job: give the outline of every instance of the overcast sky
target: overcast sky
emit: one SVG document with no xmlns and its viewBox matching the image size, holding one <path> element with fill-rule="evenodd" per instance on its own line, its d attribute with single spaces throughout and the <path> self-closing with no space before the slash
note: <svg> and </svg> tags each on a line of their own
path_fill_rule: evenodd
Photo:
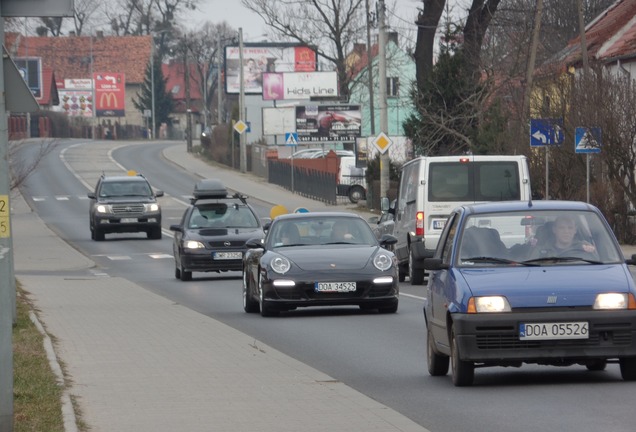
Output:
<svg viewBox="0 0 636 432">
<path fill-rule="evenodd" d="M 234 29 L 242 28 L 244 40 L 254 42 L 264 40 L 261 36 L 267 29 L 260 17 L 243 6 L 240 0 L 200 0 L 199 11 L 188 14 L 188 18 L 195 28 L 204 22 L 209 21 L 216 24 L 226 20 Z M 417 8 L 422 6 L 421 0 L 386 0 L 387 6 L 395 1 L 397 6 L 394 15 L 390 19 L 400 36 L 410 39 L 414 45 L 415 39 L 415 27 L 413 22 L 417 14 Z M 370 0 L 370 5 L 375 5 L 376 0 Z M 458 0 L 452 0 L 453 3 Z"/>
</svg>

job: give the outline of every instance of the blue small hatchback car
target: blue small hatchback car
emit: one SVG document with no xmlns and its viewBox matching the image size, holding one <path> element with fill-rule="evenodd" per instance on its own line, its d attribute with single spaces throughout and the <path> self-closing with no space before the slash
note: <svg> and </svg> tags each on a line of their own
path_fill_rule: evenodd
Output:
<svg viewBox="0 0 636 432">
<path fill-rule="evenodd" d="M 424 264 L 429 274 L 424 312 L 428 335 L 427 352 L 429 373 L 434 376 L 446 375 L 451 364 L 453 383 L 457 386 L 473 385 L 475 368 L 493 366 L 520 366 L 524 363 L 561 366 L 580 364 L 591 370 L 604 370 L 608 362 L 619 363 L 623 380 L 636 381 L 636 291 L 634 281 L 626 264 L 636 265 L 636 255 L 626 260 L 608 223 L 596 207 L 582 202 L 558 201 L 518 201 L 466 205 L 455 209 L 448 219 L 433 258 L 425 259 Z"/>
</svg>

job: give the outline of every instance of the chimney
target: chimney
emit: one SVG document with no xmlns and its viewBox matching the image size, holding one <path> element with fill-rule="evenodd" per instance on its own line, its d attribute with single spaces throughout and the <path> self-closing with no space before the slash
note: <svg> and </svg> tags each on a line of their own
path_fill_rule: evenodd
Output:
<svg viewBox="0 0 636 432">
<path fill-rule="evenodd" d="M 365 52 L 366 48 L 366 44 L 362 43 L 354 43 L 353 50 L 353 52 L 359 55 L 361 55 Z"/>
<path fill-rule="evenodd" d="M 97 31 L 96 32 L 96 37 L 99 39 L 103 39 L 104 35 L 103 30 L 99 30 Z"/>
<path fill-rule="evenodd" d="M 71 31 L 69 31 L 69 37 L 74 37 L 76 36 L 76 32 L 73 30 Z"/>
</svg>

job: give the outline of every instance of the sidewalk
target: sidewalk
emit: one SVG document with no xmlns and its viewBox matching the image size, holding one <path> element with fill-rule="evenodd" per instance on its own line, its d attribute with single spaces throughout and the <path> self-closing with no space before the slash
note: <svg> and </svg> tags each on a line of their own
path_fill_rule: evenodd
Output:
<svg viewBox="0 0 636 432">
<path fill-rule="evenodd" d="M 221 323 L 150 292 L 124 279 L 107 277 L 90 260 L 57 237 L 30 209 L 20 197 L 12 197 L 12 215 L 16 277 L 34 302 L 40 320 L 55 342 L 56 356 L 64 366 L 68 391 L 77 400 L 84 420 L 92 432 L 257 431 L 264 432 L 295 431 L 427 431 L 402 415 L 324 374 L 273 349 Z M 312 210 L 335 209 L 269 185 L 256 177 L 210 166 L 186 153 L 185 146 L 175 145 L 164 152 L 165 157 L 201 176 L 222 178 L 227 187 L 268 202 L 285 205 L 289 208 L 306 207 Z M 71 412 L 67 417 L 66 432 L 76 431 Z"/>
</svg>

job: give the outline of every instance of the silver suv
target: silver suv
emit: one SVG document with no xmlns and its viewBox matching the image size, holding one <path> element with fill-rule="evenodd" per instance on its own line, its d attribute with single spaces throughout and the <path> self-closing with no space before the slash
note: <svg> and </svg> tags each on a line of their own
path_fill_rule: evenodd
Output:
<svg viewBox="0 0 636 432">
<path fill-rule="evenodd" d="M 154 192 L 147 180 L 140 174 L 132 176 L 100 176 L 94 191 L 87 194 L 90 199 L 90 210 L 89 219 L 91 234 L 91 238 L 96 241 L 101 241 L 105 239 L 105 234 L 114 233 L 146 232 L 148 239 L 161 239 L 162 235 L 161 226 L 161 209 L 156 198 L 164 195 L 163 191 L 158 190 Z"/>
</svg>

